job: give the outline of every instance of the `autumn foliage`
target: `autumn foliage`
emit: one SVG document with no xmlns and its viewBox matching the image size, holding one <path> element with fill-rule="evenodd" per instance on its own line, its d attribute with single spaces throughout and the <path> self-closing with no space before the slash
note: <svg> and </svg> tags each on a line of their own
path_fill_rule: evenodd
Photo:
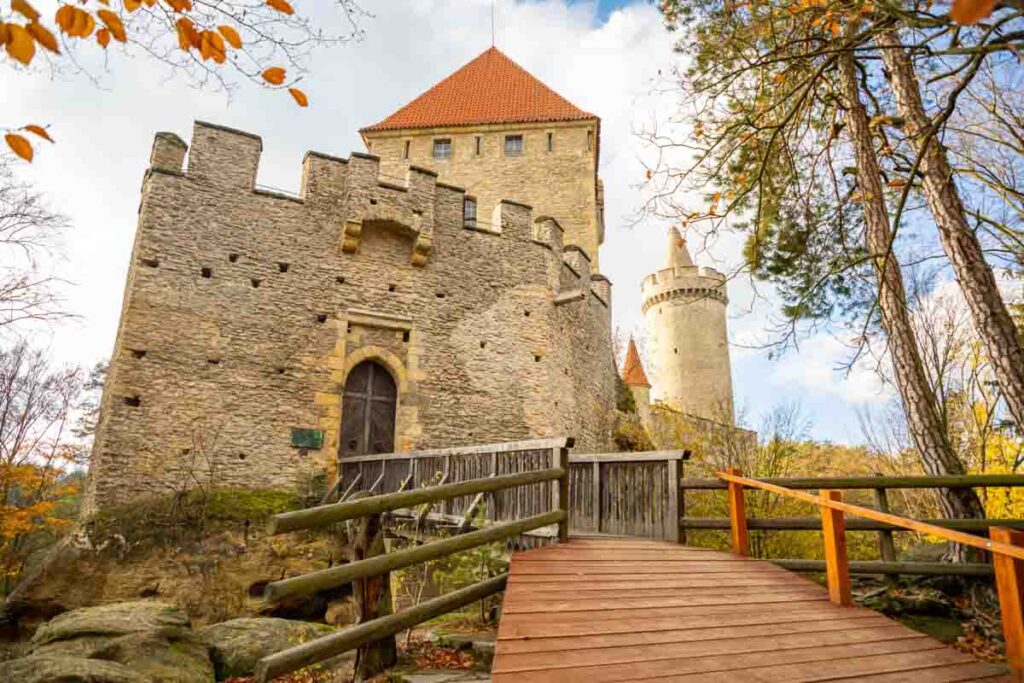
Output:
<svg viewBox="0 0 1024 683">
<path fill-rule="evenodd" d="M 296 17 L 294 7 L 284 0 L 258 0 L 254 3 L 218 2 L 215 6 L 186 0 L 80 0 L 76 2 L 61 2 L 52 16 L 45 16 L 26 0 L 9 0 L 10 12 L 6 13 L 0 3 L 0 43 L 8 60 L 28 68 L 47 52 L 53 65 L 60 59 L 70 60 L 69 53 L 81 49 L 108 50 L 112 43 L 138 44 L 144 53 L 170 63 L 177 69 L 197 66 L 206 73 L 223 65 L 231 66 L 247 78 L 265 87 L 286 90 L 300 107 L 308 106 L 308 95 L 296 86 L 297 78 L 289 80 L 286 66 L 264 63 L 274 59 L 297 65 L 301 46 L 337 42 L 346 37 L 331 37 L 307 20 Z M 54 142 L 44 127 L 32 124 L 6 130 L 4 134 L 7 147 L 20 158 L 30 162 L 34 155 L 33 138 Z M 359 12 L 353 0 L 337 0 L 336 4 L 348 18 L 354 35 L 358 33 L 352 18 Z M 189 59 L 182 61 L 167 54 L 168 45 Z"/>
</svg>

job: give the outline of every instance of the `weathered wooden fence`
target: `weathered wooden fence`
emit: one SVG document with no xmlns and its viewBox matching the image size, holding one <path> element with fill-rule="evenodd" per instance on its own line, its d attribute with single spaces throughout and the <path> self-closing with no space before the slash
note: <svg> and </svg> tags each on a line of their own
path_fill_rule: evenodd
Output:
<svg viewBox="0 0 1024 683">
<path fill-rule="evenodd" d="M 682 493 L 678 484 L 688 452 L 679 450 L 626 453 L 569 454 L 569 488 L 571 525 L 577 532 L 635 536 L 680 541 L 679 518 L 682 507 Z M 339 478 L 328 497 L 340 494 L 342 500 L 359 488 L 374 494 L 411 490 L 420 487 L 531 471 L 549 461 L 553 450 L 571 447 L 572 439 L 559 438 L 395 454 L 368 455 L 339 459 Z M 489 522 L 515 520 L 550 508 L 550 490 L 534 488 L 510 490 L 446 500 L 428 511 L 398 510 L 399 515 L 415 516 L 468 529 L 475 516 Z M 553 536 L 553 529 L 538 529 L 531 536 Z"/>
<path fill-rule="evenodd" d="M 262 682 L 358 648 L 361 666 L 374 657 L 380 665 L 361 674 L 374 675 L 394 662 L 394 634 L 503 590 L 508 575 L 493 577 L 393 614 L 390 613 L 388 579 L 391 571 L 435 560 L 486 544 L 514 538 L 524 533 L 550 526 L 556 529 L 555 537 L 561 541 L 569 540 L 568 453 L 569 438 L 444 451 L 427 457 L 484 456 L 481 460 L 495 462 L 490 456 L 506 453 L 528 453 L 520 459 L 510 458 L 516 471 L 502 474 L 500 464 L 486 476 L 450 482 L 435 481 L 432 485 L 406 490 L 411 480 L 407 474 L 392 493 L 347 492 L 348 500 L 277 515 L 271 519 L 269 531 L 273 534 L 325 527 L 350 520 L 364 520 L 356 538 L 353 562 L 267 584 L 265 599 L 273 603 L 294 596 L 307 595 L 352 583 L 360 614 L 357 625 L 263 658 L 257 669 L 256 680 Z M 479 529 L 385 554 L 380 519 L 384 513 L 422 509 L 449 501 L 469 501 L 469 506 L 487 494 L 504 501 L 506 514 L 513 509 L 520 513 L 515 520 L 494 522 Z M 387 457 L 375 463 L 380 472 L 372 485 L 378 491 L 387 477 L 388 463 L 398 461 L 409 467 L 408 459 Z M 442 474 L 473 469 L 451 458 Z M 358 471 L 352 476 L 357 483 L 364 472 Z M 478 459 L 470 457 L 464 462 L 471 463 Z"/>
</svg>

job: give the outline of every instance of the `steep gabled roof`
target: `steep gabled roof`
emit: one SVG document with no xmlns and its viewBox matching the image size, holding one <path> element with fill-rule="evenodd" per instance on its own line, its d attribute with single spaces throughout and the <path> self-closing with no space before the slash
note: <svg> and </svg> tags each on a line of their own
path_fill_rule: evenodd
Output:
<svg viewBox="0 0 1024 683">
<path fill-rule="evenodd" d="M 643 386 L 650 387 L 651 385 L 646 376 L 642 364 L 637 348 L 633 339 L 631 337 L 629 344 L 625 360 L 622 368 L 622 378 L 625 384 L 629 386 Z"/>
<path fill-rule="evenodd" d="M 496 48 L 493 46 L 415 99 L 380 122 L 362 129 L 360 132 L 507 123 L 546 122 L 597 119 L 597 117 L 578 108 L 556 93 Z"/>
</svg>

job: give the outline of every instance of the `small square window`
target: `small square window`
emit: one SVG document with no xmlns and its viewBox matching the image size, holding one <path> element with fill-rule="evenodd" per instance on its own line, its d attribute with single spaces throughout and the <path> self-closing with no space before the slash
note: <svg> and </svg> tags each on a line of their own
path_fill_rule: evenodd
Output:
<svg viewBox="0 0 1024 683">
<path fill-rule="evenodd" d="M 521 156 L 523 152 L 523 135 L 506 135 L 504 141 L 504 151 L 506 156 Z"/>
<path fill-rule="evenodd" d="M 435 139 L 433 142 L 433 158 L 438 159 L 450 159 L 452 152 L 452 143 L 451 139 L 445 138 L 443 139 Z"/>
<path fill-rule="evenodd" d="M 464 224 L 467 226 L 476 227 L 477 223 L 477 203 L 475 198 L 469 197 L 464 198 Z"/>
</svg>

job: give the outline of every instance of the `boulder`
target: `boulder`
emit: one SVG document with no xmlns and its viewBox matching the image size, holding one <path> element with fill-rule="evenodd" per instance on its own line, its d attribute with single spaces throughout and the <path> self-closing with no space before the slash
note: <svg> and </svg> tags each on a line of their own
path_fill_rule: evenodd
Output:
<svg viewBox="0 0 1024 683">
<path fill-rule="evenodd" d="M 119 636 L 134 633 L 171 630 L 185 632 L 190 628 L 189 618 L 182 612 L 169 604 L 153 601 L 136 601 L 82 608 L 61 614 L 41 626 L 32 638 L 33 650 L 48 643 L 86 637 Z"/>
<path fill-rule="evenodd" d="M 0 663 L 0 681 L 8 681 L 20 683 L 152 683 L 152 679 L 116 662 L 82 658 L 45 655 L 34 655 L 27 657 Z"/>
<path fill-rule="evenodd" d="M 199 641 L 195 635 L 190 633 L 185 638 L 160 636 L 159 632 L 130 634 L 116 638 L 93 654 L 94 658 L 120 663 L 145 676 L 156 683 L 212 683 L 215 679 L 214 668 L 206 645 Z"/>
<path fill-rule="evenodd" d="M 326 625 L 275 618 L 240 618 L 204 627 L 197 631 L 198 636 L 209 648 L 218 680 L 252 675 L 259 660 L 263 657 L 334 632 L 332 628 Z"/>
</svg>

